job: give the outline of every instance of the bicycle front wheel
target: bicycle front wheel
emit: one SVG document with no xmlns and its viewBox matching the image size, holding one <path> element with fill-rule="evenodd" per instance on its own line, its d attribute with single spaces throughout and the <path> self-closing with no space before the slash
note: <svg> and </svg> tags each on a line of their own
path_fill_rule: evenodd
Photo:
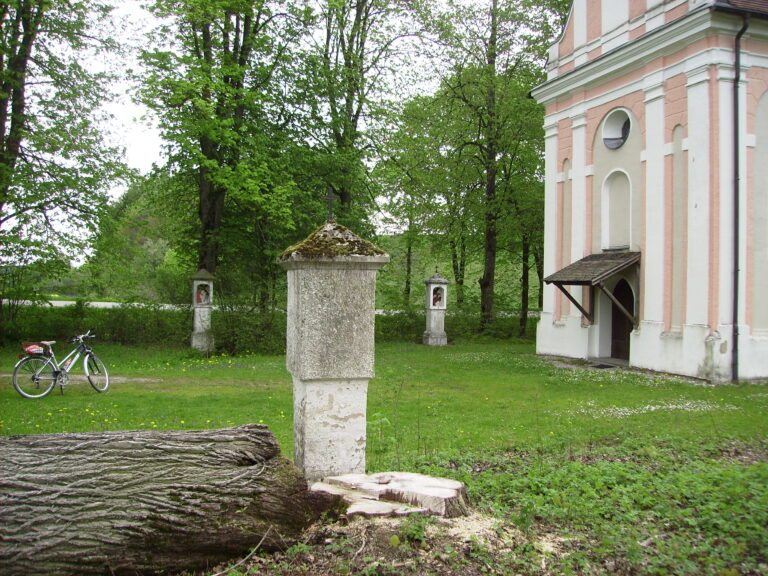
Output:
<svg viewBox="0 0 768 576">
<path fill-rule="evenodd" d="M 97 392 L 103 392 L 107 391 L 109 384 L 109 378 L 106 366 L 101 359 L 92 353 L 86 355 L 84 362 L 84 371 L 89 382 Z"/>
<path fill-rule="evenodd" d="M 22 396 L 28 398 L 39 398 L 44 396 L 50 392 L 54 387 L 57 381 L 57 377 L 51 362 L 46 358 L 38 356 L 29 356 L 20 360 L 15 366 L 12 379 L 13 385 L 17 392 Z"/>
</svg>

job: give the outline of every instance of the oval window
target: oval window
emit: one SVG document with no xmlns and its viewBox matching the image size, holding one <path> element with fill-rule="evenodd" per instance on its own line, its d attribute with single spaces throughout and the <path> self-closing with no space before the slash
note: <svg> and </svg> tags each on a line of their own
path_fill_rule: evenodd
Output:
<svg viewBox="0 0 768 576">
<path fill-rule="evenodd" d="M 620 148 L 626 141 L 629 135 L 631 127 L 631 121 L 627 112 L 622 109 L 617 109 L 610 113 L 603 124 L 603 141 L 605 146 L 612 150 Z"/>
</svg>

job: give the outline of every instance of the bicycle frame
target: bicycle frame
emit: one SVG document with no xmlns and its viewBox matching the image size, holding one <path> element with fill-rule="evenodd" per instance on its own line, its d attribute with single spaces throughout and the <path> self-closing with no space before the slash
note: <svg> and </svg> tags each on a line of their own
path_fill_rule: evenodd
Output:
<svg viewBox="0 0 768 576">
<path fill-rule="evenodd" d="M 57 383 L 63 392 L 63 386 L 69 382 L 69 373 L 72 367 L 76 364 L 83 354 L 88 354 L 92 349 L 84 342 L 84 338 L 92 337 L 90 329 L 86 334 L 74 337 L 70 342 L 74 342 L 78 345 L 67 354 L 59 364 L 52 347 L 53 342 L 46 345 L 45 351 L 41 354 L 28 354 L 25 356 L 41 356 L 46 358 L 46 362 L 36 371 L 35 377 L 39 377 L 45 370 L 50 365 L 53 369 L 55 380 L 54 388 Z"/>
<path fill-rule="evenodd" d="M 37 343 L 22 343 L 25 354 L 19 356 L 20 360 L 15 366 L 12 378 L 13 386 L 21 396 L 28 398 L 40 398 L 46 395 L 58 384 L 63 392 L 65 385 L 69 383 L 69 374 L 75 364 L 82 358 L 83 371 L 86 379 L 97 392 L 106 392 L 109 386 L 109 377 L 106 365 L 83 340 L 96 337 L 89 329 L 87 333 L 75 336 L 67 341 L 76 345 L 59 363 L 52 348 L 56 341 L 41 341 Z"/>
<path fill-rule="evenodd" d="M 51 347 L 49 348 L 50 352 L 49 359 L 55 371 L 62 374 L 68 374 L 73 366 L 74 366 L 83 354 L 91 351 L 90 347 L 85 344 L 82 340 L 79 340 L 77 346 L 65 356 L 63 360 L 59 364 Z"/>
</svg>

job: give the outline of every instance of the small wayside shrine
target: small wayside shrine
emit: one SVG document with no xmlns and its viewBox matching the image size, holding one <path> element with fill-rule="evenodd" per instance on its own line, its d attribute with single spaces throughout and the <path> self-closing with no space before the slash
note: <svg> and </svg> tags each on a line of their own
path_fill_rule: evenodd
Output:
<svg viewBox="0 0 768 576">
<path fill-rule="evenodd" d="M 573 0 L 564 32 L 550 48 L 546 81 L 531 93 L 545 108 L 545 211 L 543 308 L 537 330 L 537 353 L 589 359 L 702 378 L 715 382 L 768 378 L 768 161 L 768 0 Z"/>
<path fill-rule="evenodd" d="M 213 288 L 214 276 L 205 269 L 201 269 L 192 276 L 192 298 L 193 320 L 193 330 L 191 340 L 191 348 L 210 354 L 214 349 L 214 339 L 211 327 L 211 317 L 213 302 Z"/>
<path fill-rule="evenodd" d="M 425 281 L 426 287 L 426 329 L 423 335 L 423 344 L 431 346 L 445 346 L 448 342 L 447 335 L 444 328 L 447 305 L 447 290 L 449 281 L 437 272 Z"/>
<path fill-rule="evenodd" d="M 287 249 L 279 258 L 279 263 L 288 273 L 287 341 L 286 364 L 293 378 L 294 410 L 294 463 L 312 484 L 311 491 L 340 496 L 347 504 L 347 515 L 399 515 L 426 513 L 454 516 L 466 514 L 468 509 L 467 488 L 460 482 L 410 473 L 394 472 L 365 475 L 368 382 L 374 375 L 375 292 L 377 271 L 389 261 L 389 256 L 371 243 L 362 239 L 345 227 L 330 219 L 304 241 Z M 444 307 L 445 285 L 438 283 L 442 290 L 434 295 L 443 299 L 435 304 Z"/>
<path fill-rule="evenodd" d="M 287 249 L 279 258 L 279 263 L 288 273 L 287 336 L 286 365 L 293 378 L 294 398 L 294 463 L 308 479 L 315 479 L 342 474 L 365 472 L 367 390 L 369 379 L 374 376 L 375 289 L 377 271 L 389 261 L 389 255 L 334 221 L 328 221 L 302 242 Z"/>
</svg>

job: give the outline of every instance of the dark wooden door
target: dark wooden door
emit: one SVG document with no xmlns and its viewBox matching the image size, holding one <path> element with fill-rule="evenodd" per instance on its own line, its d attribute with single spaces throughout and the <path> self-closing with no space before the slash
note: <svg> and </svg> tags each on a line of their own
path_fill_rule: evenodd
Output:
<svg viewBox="0 0 768 576">
<path fill-rule="evenodd" d="M 628 360 L 630 349 L 630 334 L 633 328 L 631 320 L 624 315 L 616 306 L 612 304 L 612 326 L 611 349 L 611 357 L 614 358 Z M 622 279 L 618 283 L 614 289 L 613 294 L 617 301 L 621 303 L 624 308 L 632 314 L 634 311 L 634 296 L 630 286 L 626 281 Z"/>
</svg>

